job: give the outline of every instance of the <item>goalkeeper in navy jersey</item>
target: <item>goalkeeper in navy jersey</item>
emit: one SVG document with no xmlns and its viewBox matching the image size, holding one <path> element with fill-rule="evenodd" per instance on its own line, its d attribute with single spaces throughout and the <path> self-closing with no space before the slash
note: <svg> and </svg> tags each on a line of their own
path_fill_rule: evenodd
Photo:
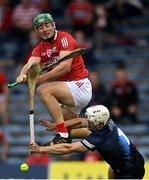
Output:
<svg viewBox="0 0 149 180">
<path fill-rule="evenodd" d="M 75 152 L 81 152 L 94 151 L 94 150 L 98 151 L 105 161 L 110 165 L 108 175 L 108 179 L 142 179 L 144 175 L 145 171 L 144 166 L 144 159 L 140 152 L 136 148 L 135 146 L 115 123 L 110 119 L 110 115 L 109 111 L 105 106 L 101 105 L 95 105 L 97 106 L 92 106 L 86 109 L 86 118 L 78 118 L 66 121 L 65 122 L 66 126 L 71 129 L 71 138 L 84 138 L 83 140 L 76 142 L 70 143 L 66 143 L 54 144 L 50 146 L 39 146 L 35 143 L 29 145 L 29 149 L 31 153 L 38 153 L 55 154 L 60 155 L 65 154 L 69 154 Z M 49 128 L 47 130 L 54 130 L 56 124 L 50 123 L 46 120 L 41 120 L 41 124 Z M 86 128 L 87 126 L 90 131 L 88 134 L 81 134 L 77 133 L 77 128 Z"/>
</svg>

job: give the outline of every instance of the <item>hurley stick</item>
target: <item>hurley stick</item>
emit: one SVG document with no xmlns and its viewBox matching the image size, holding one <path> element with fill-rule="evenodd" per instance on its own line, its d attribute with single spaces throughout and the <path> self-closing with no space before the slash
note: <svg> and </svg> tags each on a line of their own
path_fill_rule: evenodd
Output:
<svg viewBox="0 0 149 180">
<path fill-rule="evenodd" d="M 34 143 L 35 141 L 34 123 L 34 100 L 35 90 L 37 78 L 39 74 L 40 70 L 40 65 L 38 64 L 32 64 L 30 68 L 28 70 L 27 75 L 27 79 L 29 94 L 29 116 L 30 132 L 30 143 Z"/>
</svg>

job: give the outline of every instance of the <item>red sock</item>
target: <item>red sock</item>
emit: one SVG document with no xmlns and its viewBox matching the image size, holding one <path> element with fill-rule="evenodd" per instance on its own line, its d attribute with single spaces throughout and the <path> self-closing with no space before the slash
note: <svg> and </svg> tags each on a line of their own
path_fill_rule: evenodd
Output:
<svg viewBox="0 0 149 180">
<path fill-rule="evenodd" d="M 57 132 L 63 137 L 67 138 L 68 136 L 68 132 L 64 122 L 57 124 L 56 127 Z"/>
</svg>

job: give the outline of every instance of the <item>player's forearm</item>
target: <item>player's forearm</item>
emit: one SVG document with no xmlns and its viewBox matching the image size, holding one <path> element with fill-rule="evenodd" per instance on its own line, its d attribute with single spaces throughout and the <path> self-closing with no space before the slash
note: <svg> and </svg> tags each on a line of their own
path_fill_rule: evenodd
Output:
<svg viewBox="0 0 149 180">
<path fill-rule="evenodd" d="M 57 66 L 50 71 L 40 76 L 43 76 L 44 81 L 55 80 L 61 77 L 70 71 L 70 68 L 67 66 L 65 66 L 61 64 Z"/>
<path fill-rule="evenodd" d="M 20 73 L 20 75 L 26 75 L 29 68 L 32 64 L 36 63 L 40 63 L 40 59 L 41 61 L 40 57 L 30 57 L 30 59 L 28 61 L 23 67 Z"/>
<path fill-rule="evenodd" d="M 65 121 L 66 128 L 67 127 L 72 129 L 79 128 L 83 128 L 88 126 L 87 119 L 83 118 L 76 118 L 74 119 L 73 119 Z"/>
<path fill-rule="evenodd" d="M 62 143 L 60 144 L 48 146 L 44 146 L 40 147 L 40 152 L 39 153 L 49 154 L 54 155 L 60 155 L 69 154 L 70 153 L 68 145 L 70 144 L 65 145 L 67 144 L 64 143 Z"/>
<path fill-rule="evenodd" d="M 87 151 L 87 147 L 86 149 L 82 144 L 83 143 L 77 142 L 73 143 L 62 143 L 49 146 L 40 146 L 35 143 L 31 144 L 29 144 L 29 149 L 30 153 L 35 154 L 33 153 L 37 154 L 44 153 L 44 154 L 59 155 L 69 154 L 73 152 L 83 152 Z"/>
<path fill-rule="evenodd" d="M 85 152 L 89 150 L 83 146 L 80 142 L 75 142 L 73 143 L 62 143 L 54 145 L 48 146 L 44 146 L 40 147 L 40 153 L 50 154 L 55 155 L 60 155 L 69 154 L 75 152 Z"/>
<path fill-rule="evenodd" d="M 26 75 L 27 74 L 28 66 L 26 63 L 21 70 L 20 73 L 20 75 Z"/>
<path fill-rule="evenodd" d="M 65 121 L 65 124 L 67 128 L 72 129 L 82 128 L 86 127 L 84 128 L 88 127 L 88 123 L 87 119 L 83 118 L 75 118 L 73 119 L 72 119 Z M 49 128 L 47 129 L 50 131 L 56 130 L 56 123 L 47 122 L 49 121 L 47 120 L 43 120 L 45 119 L 41 120 L 40 119 L 40 124 L 45 126 Z"/>
</svg>

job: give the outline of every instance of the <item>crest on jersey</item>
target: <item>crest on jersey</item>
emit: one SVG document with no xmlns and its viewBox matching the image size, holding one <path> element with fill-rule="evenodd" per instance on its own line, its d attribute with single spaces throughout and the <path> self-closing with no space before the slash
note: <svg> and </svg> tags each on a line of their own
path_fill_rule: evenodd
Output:
<svg viewBox="0 0 149 180">
<path fill-rule="evenodd" d="M 54 46 L 52 49 L 48 49 L 46 52 L 48 57 L 50 58 L 52 54 L 56 52 L 57 50 L 56 46 L 55 48 Z"/>
</svg>

